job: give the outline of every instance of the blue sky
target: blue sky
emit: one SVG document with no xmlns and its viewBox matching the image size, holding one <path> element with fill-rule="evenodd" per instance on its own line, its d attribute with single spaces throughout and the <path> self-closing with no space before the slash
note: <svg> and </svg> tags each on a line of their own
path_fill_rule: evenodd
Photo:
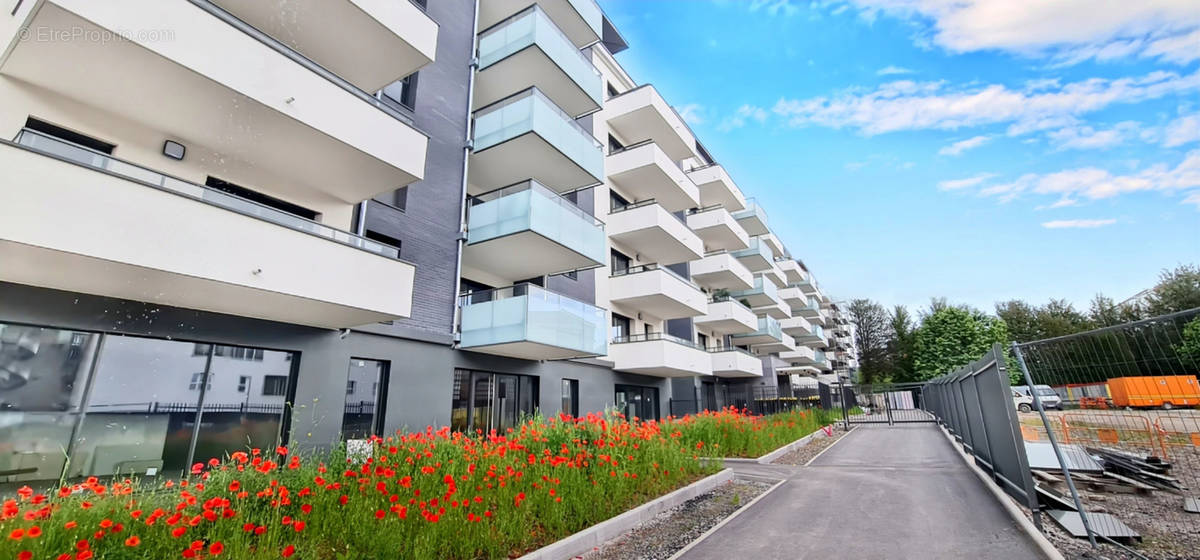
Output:
<svg viewBox="0 0 1200 560">
<path fill-rule="evenodd" d="M 631 46 L 617 57 L 637 81 L 653 83 L 685 117 L 706 146 L 746 193 L 764 202 L 772 228 L 836 298 L 868 297 L 884 303 L 923 307 L 933 295 L 991 310 L 995 301 L 1018 297 L 1034 302 L 1063 297 L 1083 308 L 1097 291 L 1120 300 L 1154 284 L 1160 269 L 1200 261 L 1200 4 L 1194 0 L 1142 0 L 1138 2 L 1011 0 L 823 0 L 598 0 Z"/>
</svg>

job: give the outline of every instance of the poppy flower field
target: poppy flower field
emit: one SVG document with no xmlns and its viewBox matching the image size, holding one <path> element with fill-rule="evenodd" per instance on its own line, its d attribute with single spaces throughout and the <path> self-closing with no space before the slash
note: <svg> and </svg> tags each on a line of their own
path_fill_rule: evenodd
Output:
<svg viewBox="0 0 1200 560">
<path fill-rule="evenodd" d="M 823 411 L 794 412 L 760 417 L 729 409 L 657 422 L 598 415 L 529 420 L 507 433 L 463 434 L 444 429 L 373 438 L 370 457 L 347 457 L 344 451 L 301 455 L 284 448 L 240 451 L 193 466 L 189 477 L 152 484 L 134 480 L 103 481 L 93 478 L 43 493 L 24 486 L 13 496 L 0 496 L 0 558 L 69 560 L 153 558 L 424 558 L 465 559 L 517 557 L 720 470 L 719 465 L 702 457 L 756 456 L 808 434 L 830 420 Z"/>
</svg>

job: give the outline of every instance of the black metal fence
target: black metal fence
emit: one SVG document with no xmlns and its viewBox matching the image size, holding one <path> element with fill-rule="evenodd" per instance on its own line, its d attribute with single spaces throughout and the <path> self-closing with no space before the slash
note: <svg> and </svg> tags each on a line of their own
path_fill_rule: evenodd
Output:
<svg viewBox="0 0 1200 560">
<path fill-rule="evenodd" d="M 716 385 L 705 391 L 698 389 L 695 398 L 672 398 L 669 402 L 670 415 L 681 416 L 689 414 L 696 414 L 703 411 L 714 411 L 733 406 L 740 410 L 748 410 L 751 414 L 764 415 L 771 414 L 815 406 L 819 403 L 815 388 L 811 390 L 812 395 L 802 391 L 798 396 L 794 391 L 786 390 L 771 386 L 753 386 L 745 384 L 742 385 Z"/>
<path fill-rule="evenodd" d="M 979 360 L 951 373 L 929 381 L 923 391 L 924 406 L 944 425 L 974 459 L 975 463 L 991 476 L 1003 490 L 1034 512 L 1034 523 L 1041 527 L 1037 495 L 1013 403 L 1004 352 L 998 343 Z"/>
<path fill-rule="evenodd" d="M 903 384 L 840 384 L 840 390 L 843 415 L 848 427 L 854 424 L 931 423 L 936 420 L 923 406 L 923 383 L 907 383 Z"/>
</svg>

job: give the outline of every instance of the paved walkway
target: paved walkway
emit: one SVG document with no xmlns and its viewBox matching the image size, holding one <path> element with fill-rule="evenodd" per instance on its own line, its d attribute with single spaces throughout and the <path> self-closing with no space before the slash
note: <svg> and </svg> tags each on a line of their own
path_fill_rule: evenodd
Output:
<svg viewBox="0 0 1200 560">
<path fill-rule="evenodd" d="M 1040 554 L 973 472 L 969 470 L 936 426 L 924 423 L 893 426 L 860 426 L 837 442 L 809 466 L 792 470 L 785 483 L 683 555 L 684 560 L 852 558 L 856 560 L 919 558 L 923 559 L 1020 560 L 1041 558 Z M 744 465 L 731 464 L 737 471 Z M 787 469 L 775 469 L 786 476 Z"/>
</svg>

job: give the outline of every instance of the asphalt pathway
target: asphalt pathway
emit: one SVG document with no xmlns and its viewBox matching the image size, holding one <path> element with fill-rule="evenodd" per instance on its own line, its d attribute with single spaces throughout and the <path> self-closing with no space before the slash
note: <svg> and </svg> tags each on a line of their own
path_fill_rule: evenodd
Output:
<svg viewBox="0 0 1200 560">
<path fill-rule="evenodd" d="M 682 560 L 777 559 L 918 559 L 1023 560 L 1043 557 L 977 477 L 966 466 L 937 427 L 931 424 L 910 424 L 892 426 L 860 426 L 834 444 L 808 466 L 791 470 L 775 470 L 788 478 L 784 484 L 682 555 Z"/>
</svg>

